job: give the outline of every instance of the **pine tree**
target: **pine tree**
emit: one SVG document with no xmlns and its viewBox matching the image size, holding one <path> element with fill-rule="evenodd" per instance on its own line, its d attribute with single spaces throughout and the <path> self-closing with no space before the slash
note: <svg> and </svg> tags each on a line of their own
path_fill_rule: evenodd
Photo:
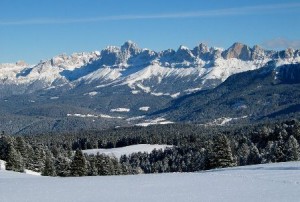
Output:
<svg viewBox="0 0 300 202">
<path fill-rule="evenodd" d="M 286 145 L 285 151 L 286 155 L 286 161 L 298 161 L 300 158 L 300 154 L 299 145 L 297 141 L 294 137 L 295 136 L 291 135 L 288 140 L 287 144 Z"/>
<path fill-rule="evenodd" d="M 98 172 L 99 175 L 112 175 L 114 172 L 114 165 L 110 158 L 108 156 L 101 154 L 97 154 L 96 159 L 96 165 Z"/>
<path fill-rule="evenodd" d="M 42 175 L 47 176 L 56 176 L 56 173 L 54 164 L 52 155 L 48 154 L 50 155 L 47 155 L 45 163 L 45 165 L 42 171 Z"/>
<path fill-rule="evenodd" d="M 58 176 L 65 177 L 70 175 L 70 160 L 66 157 L 59 155 L 61 156 L 58 156 L 55 160 L 54 166 L 55 166 L 56 173 Z"/>
<path fill-rule="evenodd" d="M 247 164 L 249 165 L 256 164 L 260 164 L 262 161 L 262 159 L 258 149 L 254 144 L 251 144 L 250 148 L 250 152 L 247 160 Z"/>
<path fill-rule="evenodd" d="M 88 166 L 88 175 L 91 176 L 96 176 L 98 175 L 98 171 L 96 165 L 96 160 L 95 156 L 89 156 L 88 159 L 87 163 L 88 162 L 87 168 Z"/>
<path fill-rule="evenodd" d="M 74 157 L 71 163 L 71 176 L 85 176 L 87 173 L 87 163 L 85 158 L 81 150 L 76 150 Z"/>
<path fill-rule="evenodd" d="M 4 135 L 0 137 L 0 159 L 7 161 L 8 156 L 8 152 L 10 144 L 12 143 L 12 138 L 9 136 L 4 136 Z"/>
<path fill-rule="evenodd" d="M 8 148 L 8 156 L 6 164 L 6 169 L 8 170 L 12 170 L 18 172 L 24 172 L 24 165 L 22 157 L 20 153 L 14 149 L 13 145 L 11 143 Z"/>
<path fill-rule="evenodd" d="M 250 151 L 249 147 L 246 143 L 242 143 L 239 147 L 237 151 L 238 161 L 238 165 L 241 166 L 246 165 L 248 160 L 248 155 L 249 157 Z"/>
<path fill-rule="evenodd" d="M 209 158 L 210 164 L 210 168 L 218 168 L 231 167 L 236 165 L 236 164 L 233 157 L 230 145 L 230 141 L 229 140 L 226 136 L 222 134 L 223 135 L 219 135 L 214 142 L 212 150 L 212 152 Z"/>
</svg>

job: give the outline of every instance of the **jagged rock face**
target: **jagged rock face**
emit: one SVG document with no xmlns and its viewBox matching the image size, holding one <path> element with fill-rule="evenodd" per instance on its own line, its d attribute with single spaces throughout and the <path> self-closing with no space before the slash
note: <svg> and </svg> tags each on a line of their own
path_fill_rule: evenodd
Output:
<svg viewBox="0 0 300 202">
<path fill-rule="evenodd" d="M 171 49 L 159 52 L 139 48 L 135 43 L 129 41 L 124 43 L 121 47 L 113 46 L 109 46 L 100 52 L 97 51 L 89 53 L 75 53 L 70 56 L 64 54 L 56 56 L 49 60 L 41 61 L 39 64 L 31 66 L 23 62 L 19 62 L 16 64 L 0 64 L 1 91 L 6 93 L 5 85 L 11 85 L 8 87 L 18 94 L 28 91 L 32 92 L 38 90 L 51 87 L 60 88 L 65 85 L 70 86 L 84 85 L 92 81 L 100 85 L 112 86 L 111 81 L 115 85 L 128 85 L 135 93 L 140 92 L 151 93 L 155 95 L 171 95 L 181 93 L 181 95 L 195 90 L 211 88 L 215 87 L 223 81 L 229 76 L 236 73 L 259 68 L 271 60 L 287 60 L 286 63 L 290 63 L 300 61 L 299 50 L 288 49 L 284 51 L 267 51 L 258 46 L 252 48 L 240 43 L 236 43 L 226 50 L 218 48 L 209 47 L 202 43 L 191 50 L 184 46 L 180 46 L 177 51 Z M 22 84 L 22 91 L 14 90 Z M 5 93 L 1 94 L 5 97 Z"/>
<path fill-rule="evenodd" d="M 200 44 L 196 47 L 192 51 L 195 56 L 205 61 L 212 60 L 214 59 L 214 53 L 213 55 L 214 50 L 213 48 L 211 49 L 206 45 L 202 43 Z M 218 57 L 217 55 L 216 58 Z"/>
<path fill-rule="evenodd" d="M 121 51 L 124 58 L 126 60 L 131 57 L 134 56 L 135 56 L 141 52 L 141 51 L 140 47 L 139 49 L 136 43 L 135 45 L 135 43 L 131 41 L 128 41 L 124 43 L 121 47 Z"/>
<path fill-rule="evenodd" d="M 243 44 L 239 43 L 235 43 L 228 49 L 224 52 L 223 51 L 222 56 L 226 59 L 235 58 L 240 59 L 245 61 L 250 60 L 251 60 L 251 51 L 249 47 Z"/>
<path fill-rule="evenodd" d="M 294 50 L 290 48 L 286 49 L 283 53 L 282 59 L 283 58 L 287 58 L 287 59 L 295 57 L 294 56 Z"/>
<path fill-rule="evenodd" d="M 24 67 L 29 65 L 24 61 L 21 60 L 21 61 L 16 62 L 16 65 L 19 66 L 23 66 Z"/>
<path fill-rule="evenodd" d="M 107 47 L 107 48 L 101 51 L 101 57 L 99 61 L 99 62 L 101 65 L 112 66 L 122 63 L 124 63 L 123 58 L 121 56 L 121 51 L 119 47 L 115 47 L 111 46 L 112 47 Z"/>
<path fill-rule="evenodd" d="M 264 48 L 263 50 L 260 46 L 256 45 L 255 45 L 252 50 L 252 52 L 251 59 L 254 60 L 260 60 L 265 59 L 265 53 Z"/>
<path fill-rule="evenodd" d="M 190 62 L 194 61 L 195 57 L 191 51 L 186 47 L 184 46 L 180 46 L 176 53 L 175 53 L 174 57 L 174 61 L 177 62 L 182 62 L 186 61 Z"/>
</svg>

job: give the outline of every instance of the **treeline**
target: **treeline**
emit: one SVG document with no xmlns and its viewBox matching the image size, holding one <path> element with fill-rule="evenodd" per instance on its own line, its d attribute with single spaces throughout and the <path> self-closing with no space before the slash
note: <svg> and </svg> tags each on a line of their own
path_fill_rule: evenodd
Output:
<svg viewBox="0 0 300 202">
<path fill-rule="evenodd" d="M 300 123 L 297 119 L 278 123 L 267 123 L 255 126 L 225 127 L 208 127 L 193 125 L 181 125 L 155 126 L 147 128 L 126 128 L 103 131 L 92 131 L 75 134 L 27 136 L 11 136 L 3 134 L 0 139 L 0 159 L 5 160 L 7 169 L 22 172 L 26 169 L 36 171 L 48 176 L 79 176 L 114 175 L 148 173 L 179 172 L 190 172 L 218 168 L 274 162 L 295 161 L 300 159 L 299 143 L 300 139 Z M 168 144 L 174 146 L 163 150 L 155 150 L 150 153 L 135 153 L 128 156 L 122 156 L 118 159 L 101 154 L 87 156 L 81 151 L 85 149 L 119 147 L 144 143 L 151 144 Z"/>
</svg>

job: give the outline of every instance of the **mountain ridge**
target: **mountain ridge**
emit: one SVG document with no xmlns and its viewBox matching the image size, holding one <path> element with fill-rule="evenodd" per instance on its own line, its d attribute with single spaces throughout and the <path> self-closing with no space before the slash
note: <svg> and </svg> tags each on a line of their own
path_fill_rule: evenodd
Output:
<svg viewBox="0 0 300 202">
<path fill-rule="evenodd" d="M 186 47 L 181 45 L 176 51 L 171 49 L 163 51 L 157 52 L 147 49 L 140 49 L 137 44 L 131 41 L 127 41 L 121 47 L 113 46 L 109 46 L 101 51 L 97 51 L 86 53 L 74 53 L 69 56 L 62 54 L 54 57 L 48 60 L 44 60 L 35 65 L 23 65 L 0 64 L 0 75 L 2 79 L 1 87 L 7 85 L 12 89 L 12 94 L 17 94 L 35 91 L 51 87 L 58 87 L 62 85 L 73 85 L 86 79 L 92 78 L 100 84 L 108 84 L 113 81 L 125 84 L 129 78 L 135 78 L 141 74 L 134 74 L 144 72 L 144 79 L 149 79 L 154 78 L 158 81 L 154 84 L 158 87 L 163 79 L 171 75 L 171 80 L 179 77 L 183 78 L 188 74 L 192 79 L 200 80 L 193 85 L 190 83 L 191 89 L 205 89 L 215 87 L 232 74 L 261 67 L 271 60 L 276 60 L 287 63 L 300 62 L 300 54 L 299 50 L 288 49 L 281 51 L 268 51 L 258 46 L 250 47 L 241 43 L 235 43 L 226 50 L 210 47 L 202 43 L 192 49 Z M 140 86 L 145 86 L 144 81 L 138 79 L 140 83 L 133 85 L 131 81 L 129 86 L 134 90 L 137 88 L 145 92 Z M 190 90 L 186 88 L 171 92 L 155 92 L 153 93 L 172 94 L 178 93 L 185 94 Z M 14 85 L 23 85 L 24 91 L 18 90 L 14 91 Z M 3 97 L 7 94 L 1 88 L 0 91 Z M 190 78 L 182 79 L 182 81 L 190 80 Z M 146 70 L 148 67 L 150 74 Z M 163 89 L 163 86 L 158 89 Z"/>
<path fill-rule="evenodd" d="M 258 70 L 269 64 L 276 68 L 286 64 L 300 63 L 299 50 L 288 49 L 284 51 L 266 51 L 256 45 L 252 48 L 240 43 L 236 43 L 226 50 L 211 47 L 201 44 L 192 49 L 182 46 L 175 50 L 171 49 L 158 52 L 140 48 L 133 42 L 128 41 L 120 47 L 110 46 L 103 50 L 86 53 L 75 53 L 70 56 L 62 54 L 41 62 L 36 65 L 28 65 L 24 62 L 13 64 L 0 65 L 0 112 L 2 116 L 0 118 L 1 130 L 8 131 L 12 133 L 37 133 L 53 131 L 96 129 L 138 125 L 161 124 L 184 120 L 170 117 L 155 117 L 151 119 L 150 115 L 167 107 L 171 101 L 195 93 L 200 93 L 216 88 L 232 75 L 253 70 Z M 286 80 L 297 81 L 297 72 L 281 72 Z M 231 118 L 242 117 L 246 114 L 233 113 Z M 206 119 L 223 118 L 216 114 Z M 234 106 L 242 108 L 244 104 L 236 102 Z M 206 110 L 206 114 L 212 113 Z M 290 109 L 294 109 L 292 105 Z"/>
</svg>

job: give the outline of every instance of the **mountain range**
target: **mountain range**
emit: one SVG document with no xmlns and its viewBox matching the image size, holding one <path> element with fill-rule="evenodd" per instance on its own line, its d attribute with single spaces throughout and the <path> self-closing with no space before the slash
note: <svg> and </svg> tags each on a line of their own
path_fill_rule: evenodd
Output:
<svg viewBox="0 0 300 202">
<path fill-rule="evenodd" d="M 258 46 L 250 47 L 240 43 L 235 43 L 227 49 L 209 47 L 204 44 L 200 44 L 192 49 L 182 46 L 175 50 L 170 49 L 158 52 L 147 49 L 141 49 L 133 41 L 127 41 L 121 47 L 110 46 L 100 51 L 85 53 L 75 53 L 69 56 L 62 54 L 47 60 L 43 60 L 35 65 L 29 65 L 22 61 L 12 64 L 0 64 L 0 111 L 2 115 L 0 119 L 1 129 L 10 133 L 35 133 L 78 130 L 83 129 L 100 129 L 111 127 L 187 121 L 206 123 L 225 122 L 242 117 L 248 117 L 247 120 L 257 120 L 264 117 L 255 115 L 252 109 L 257 109 L 261 108 L 252 106 L 251 97 L 243 97 L 238 93 L 251 90 L 256 82 L 256 88 L 262 90 L 254 92 L 263 96 L 262 91 L 266 92 L 268 87 L 277 89 L 283 85 L 294 86 L 296 91 L 297 82 L 294 82 L 300 60 L 300 50 L 287 49 L 282 51 L 265 50 Z M 279 75 L 286 74 L 288 79 L 284 80 L 284 84 L 276 84 L 275 71 Z M 282 99 L 283 87 L 278 99 L 272 104 L 277 104 Z M 261 78 L 261 71 L 270 73 L 267 77 Z M 286 71 L 278 69 L 288 69 L 290 64 L 297 64 L 290 70 Z M 268 117 L 273 110 L 266 110 L 263 114 Z M 272 102 L 274 94 L 270 93 Z M 275 109 L 282 110 L 286 109 L 283 107 Z M 295 92 L 293 99 L 297 100 Z M 261 102 L 269 103 L 266 99 Z M 297 102 L 293 102 L 297 109 Z M 230 106 L 237 110 L 231 110 Z M 222 103 L 226 99 L 226 104 Z"/>
</svg>

